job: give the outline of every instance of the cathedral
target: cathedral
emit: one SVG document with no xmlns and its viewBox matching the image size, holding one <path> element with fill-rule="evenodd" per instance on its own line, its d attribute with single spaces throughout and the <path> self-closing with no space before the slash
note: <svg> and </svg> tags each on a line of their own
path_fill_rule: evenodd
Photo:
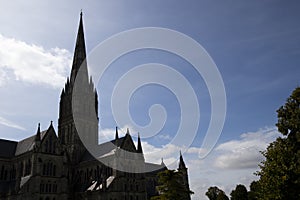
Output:
<svg viewBox="0 0 300 200">
<path fill-rule="evenodd" d="M 116 127 L 115 139 L 109 142 L 98 144 L 98 126 L 99 122 L 98 111 L 98 96 L 92 80 L 88 74 L 82 14 L 81 12 L 70 78 L 68 77 L 60 97 L 58 126 L 57 131 L 51 122 L 47 130 L 40 130 L 40 125 L 32 136 L 19 141 L 13 141 L 0 139 L 0 199 L 11 200 L 21 199 L 26 200 L 95 200 L 146 200 L 158 194 L 156 187 L 158 183 L 158 173 L 167 169 L 164 163 L 158 164 L 149 163 L 145 161 L 141 140 L 139 136 L 136 146 L 128 129 L 124 136 L 120 136 Z M 187 168 L 180 153 L 178 170 L 182 175 L 181 183 L 189 190 Z M 83 143 L 80 135 L 87 136 L 86 140 L 91 144 L 92 148 L 87 149 Z M 106 160 L 110 160 L 112 164 L 107 164 Z M 190 196 L 185 197 L 189 200 Z M 73 94 L 76 89 L 76 95 Z"/>
</svg>

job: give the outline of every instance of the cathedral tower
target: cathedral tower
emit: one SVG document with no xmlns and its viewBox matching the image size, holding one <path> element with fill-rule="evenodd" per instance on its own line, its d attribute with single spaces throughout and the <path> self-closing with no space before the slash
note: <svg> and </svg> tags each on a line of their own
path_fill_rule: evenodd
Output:
<svg viewBox="0 0 300 200">
<path fill-rule="evenodd" d="M 61 92 L 58 125 L 58 133 L 61 144 L 67 154 L 68 161 L 73 164 L 78 163 L 86 149 L 80 140 L 79 133 L 81 137 L 89 137 L 95 144 L 98 143 L 98 98 L 97 93 L 91 78 L 89 80 L 86 56 L 86 51 L 84 35 L 82 13 L 81 13 L 73 60 L 70 79 L 68 76 L 65 86 Z"/>
</svg>

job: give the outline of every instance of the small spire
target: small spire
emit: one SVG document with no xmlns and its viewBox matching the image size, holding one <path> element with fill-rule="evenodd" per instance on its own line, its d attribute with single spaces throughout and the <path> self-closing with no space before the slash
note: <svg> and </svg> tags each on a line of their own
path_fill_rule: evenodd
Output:
<svg viewBox="0 0 300 200">
<path fill-rule="evenodd" d="M 51 120 L 50 122 L 50 126 L 53 126 L 53 121 Z"/>
<path fill-rule="evenodd" d="M 119 138 L 118 133 L 118 127 L 116 126 L 115 138 L 116 142 Z"/>
<path fill-rule="evenodd" d="M 66 80 L 65 87 L 67 93 L 69 88 L 70 82 L 69 77 L 67 77 L 67 82 Z"/>
<path fill-rule="evenodd" d="M 129 132 L 129 128 L 127 128 L 126 134 L 131 134 Z"/>
<path fill-rule="evenodd" d="M 163 158 L 161 158 L 161 166 L 165 166 L 165 164 Z"/>
<path fill-rule="evenodd" d="M 40 141 L 41 139 L 40 125 L 40 123 L 38 123 L 38 127 L 37 132 L 35 137 L 35 141 Z"/>
<path fill-rule="evenodd" d="M 140 135 L 138 132 L 138 139 L 137 152 L 139 153 L 143 153 L 141 142 Z"/>
<path fill-rule="evenodd" d="M 183 158 L 181 151 L 180 149 L 180 156 L 179 165 L 178 169 L 186 169 L 186 168 Z"/>
</svg>

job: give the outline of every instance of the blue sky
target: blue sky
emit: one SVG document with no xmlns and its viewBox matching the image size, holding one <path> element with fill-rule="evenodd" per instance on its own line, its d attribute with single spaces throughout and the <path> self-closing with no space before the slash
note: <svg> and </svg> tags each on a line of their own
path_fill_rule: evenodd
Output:
<svg viewBox="0 0 300 200">
<path fill-rule="evenodd" d="M 158 50 L 146 49 L 129 53 L 121 57 L 113 63 L 97 87 L 99 93 L 101 126 L 104 130 L 103 137 L 111 138 L 111 133 L 116 124 L 112 117 L 110 106 L 110 97 L 114 85 L 125 72 L 138 65 L 155 62 L 171 66 L 185 76 L 190 82 L 197 96 L 200 107 L 200 128 L 190 148 L 184 155 L 191 174 L 190 178 L 191 186 L 195 192 L 194 199 L 203 198 L 205 192 L 210 185 L 217 185 L 229 193 L 237 183 L 249 184 L 256 177 L 252 175 L 262 158 L 258 152 L 278 136 L 275 126 L 276 120 L 276 111 L 285 101 L 295 87 L 299 86 L 300 64 L 300 42 L 299 13 L 300 3 L 296 1 L 185 1 L 104 1 L 28 1 L 1 1 L 0 12 L 0 92 L 1 96 L 0 107 L 0 137 L 8 139 L 19 140 L 34 133 L 39 122 L 46 129 L 52 119 L 57 125 L 59 94 L 69 73 L 75 42 L 80 10 L 84 11 L 84 23 L 87 51 L 89 52 L 108 37 L 129 29 L 145 27 L 161 27 L 176 30 L 191 37 L 204 47 L 215 63 L 224 81 L 227 99 L 227 111 L 224 127 L 215 149 L 204 159 L 199 158 L 198 153 L 205 151 L 201 146 L 211 115 L 211 104 L 208 90 L 202 78 L 187 61 L 171 53 Z M 133 120 L 141 126 L 149 123 L 148 109 L 154 104 L 160 104 L 165 107 L 167 118 L 164 128 L 156 137 L 144 138 L 145 151 L 154 151 L 163 148 L 167 149 L 163 155 L 150 155 L 148 161 L 158 162 L 161 156 L 174 167 L 174 162 L 178 157 L 179 145 L 169 144 L 178 128 L 180 120 L 179 100 L 168 89 L 157 85 L 147 85 L 136 91 L 131 98 L 130 109 Z M 132 124 L 118 125 L 123 129 L 130 125 L 134 136 L 135 130 Z"/>
</svg>

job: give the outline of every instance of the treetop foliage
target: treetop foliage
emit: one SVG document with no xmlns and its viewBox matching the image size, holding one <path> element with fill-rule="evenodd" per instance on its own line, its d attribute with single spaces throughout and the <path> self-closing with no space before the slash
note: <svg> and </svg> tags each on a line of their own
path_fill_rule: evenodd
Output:
<svg viewBox="0 0 300 200">
<path fill-rule="evenodd" d="M 194 193 L 191 191 L 186 187 L 184 185 L 182 181 L 183 179 L 183 175 L 181 171 L 170 170 L 166 170 L 161 172 L 158 175 L 158 180 L 159 186 L 157 186 L 157 191 L 159 192 L 159 196 L 152 197 L 151 200 L 185 200 L 190 195 Z"/>
</svg>

